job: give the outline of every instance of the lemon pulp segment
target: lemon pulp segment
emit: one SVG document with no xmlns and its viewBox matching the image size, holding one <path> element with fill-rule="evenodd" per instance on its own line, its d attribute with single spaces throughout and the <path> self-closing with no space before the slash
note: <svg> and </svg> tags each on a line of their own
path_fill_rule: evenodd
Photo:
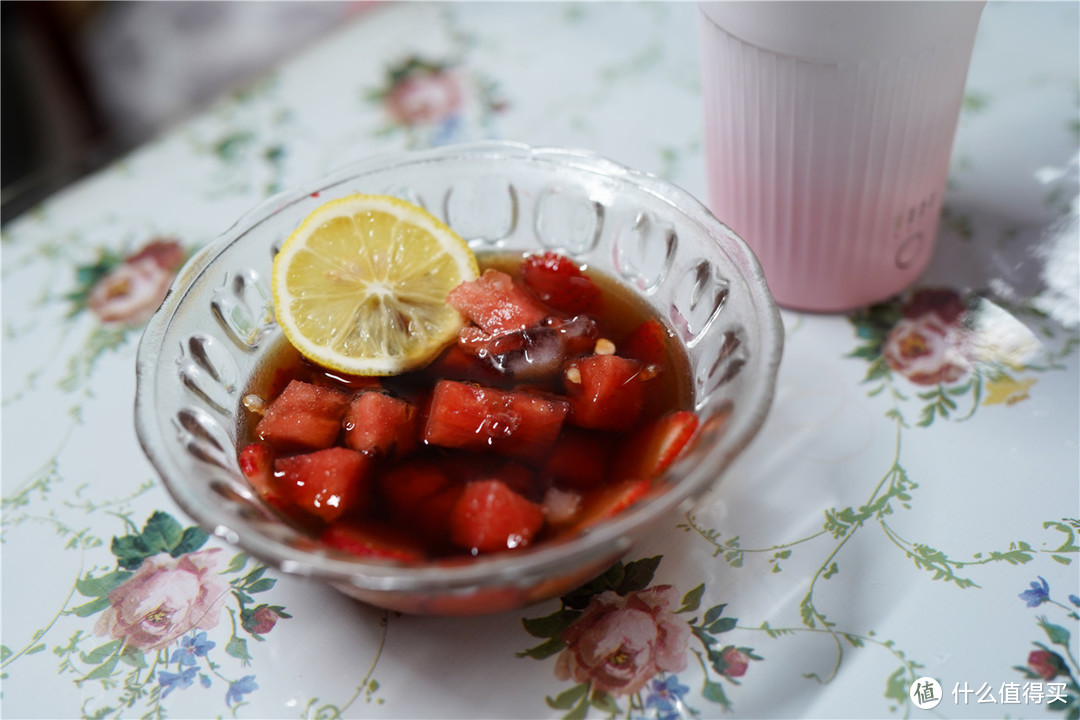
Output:
<svg viewBox="0 0 1080 720">
<path fill-rule="evenodd" d="M 462 281 L 474 279 L 478 273 L 476 258 L 461 237 L 423 209 L 394 198 L 366 195 L 354 195 L 329 202 L 315 210 L 286 241 L 274 261 L 272 282 L 276 316 L 288 340 L 304 355 L 326 367 L 354 374 L 381 375 L 396 374 L 425 363 L 455 337 L 463 322 L 460 314 L 446 303 L 446 295 Z"/>
</svg>

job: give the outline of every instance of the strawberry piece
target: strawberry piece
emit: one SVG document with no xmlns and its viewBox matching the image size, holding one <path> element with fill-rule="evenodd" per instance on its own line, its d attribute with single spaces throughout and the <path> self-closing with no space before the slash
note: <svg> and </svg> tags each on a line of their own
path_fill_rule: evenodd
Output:
<svg viewBox="0 0 1080 720">
<path fill-rule="evenodd" d="M 417 442 L 418 422 L 414 406 L 404 400 L 378 392 L 363 392 L 352 401 L 344 415 L 344 445 L 351 449 L 376 455 L 402 457 L 414 449 Z"/>
<path fill-rule="evenodd" d="M 500 480 L 482 480 L 466 484 L 452 511 L 450 518 L 450 537 L 457 546 L 470 550 L 473 554 L 527 547 L 543 527 L 544 519 L 542 507 L 515 492 Z"/>
<path fill-rule="evenodd" d="M 496 270 L 488 269 L 477 279 L 461 283 L 448 294 L 447 302 L 487 333 L 493 335 L 524 329 L 540 322 L 548 314 L 536 301 L 507 274 Z"/>
<path fill-rule="evenodd" d="M 274 475 L 274 463 L 275 459 L 273 450 L 265 443 L 256 442 L 243 446 L 238 455 L 238 462 L 241 470 L 254 489 L 268 504 L 277 509 L 282 510 L 288 508 L 288 501 Z"/>
<path fill-rule="evenodd" d="M 350 511 L 363 512 L 367 508 L 370 498 L 370 468 L 373 461 L 369 456 L 346 448 L 333 447 L 306 454 L 280 458 L 275 461 L 275 471 L 280 477 L 281 488 L 290 494 L 295 504 L 299 509 L 330 523 Z"/>
<path fill-rule="evenodd" d="M 341 430 L 341 421 L 350 400 L 345 394 L 332 389 L 293 379 L 269 406 L 255 429 L 256 436 L 271 445 L 279 452 L 300 452 L 327 448 L 334 444 Z"/>
<path fill-rule="evenodd" d="M 444 380 L 437 384 L 432 397 L 423 433 L 424 442 L 444 447 L 486 451 L 517 457 L 534 458 L 542 456 L 555 441 L 569 409 L 568 403 L 519 392 L 506 391 L 453 381 Z"/>
<path fill-rule="evenodd" d="M 634 433 L 626 440 L 613 468 L 613 477 L 624 478 L 654 479 L 664 472 L 678 457 L 691 441 L 699 425 L 699 417 L 688 409 L 671 412 L 651 422 Z"/>
<path fill-rule="evenodd" d="M 664 365 L 667 357 L 667 344 L 671 337 L 670 331 L 656 318 L 650 318 L 636 327 L 618 346 L 618 355 L 639 360 L 646 364 L 653 364 Z"/>
<path fill-rule="evenodd" d="M 647 382 L 642 376 L 643 366 L 639 361 L 614 355 L 591 355 L 569 363 L 564 372 L 564 383 L 567 398 L 571 406 L 570 422 L 580 427 L 603 430 L 625 431 L 637 423 L 644 403 L 644 392 Z"/>
<path fill-rule="evenodd" d="M 583 508 L 574 527 L 574 532 L 582 530 L 594 524 L 611 518 L 631 507 L 647 495 L 653 484 L 652 478 L 644 479 L 631 477 L 584 493 L 582 502 Z"/>
<path fill-rule="evenodd" d="M 547 457 L 542 472 L 544 477 L 550 478 L 555 485 L 561 488 L 584 490 L 598 486 L 606 480 L 609 461 L 613 450 L 612 438 L 604 433 L 571 427 L 565 427 Z"/>
<path fill-rule="evenodd" d="M 523 283 L 537 298 L 552 308 L 571 315 L 596 312 L 600 306 L 602 298 L 601 291 L 590 278 L 585 275 L 574 261 L 562 255 L 550 251 L 540 254 L 534 254 L 525 258 L 520 270 Z"/>
<path fill-rule="evenodd" d="M 422 561 L 426 558 L 425 548 L 406 532 L 384 524 L 372 521 L 351 521 L 334 523 L 323 532 L 320 538 L 321 542 L 331 547 L 359 557 L 410 563 Z"/>
</svg>

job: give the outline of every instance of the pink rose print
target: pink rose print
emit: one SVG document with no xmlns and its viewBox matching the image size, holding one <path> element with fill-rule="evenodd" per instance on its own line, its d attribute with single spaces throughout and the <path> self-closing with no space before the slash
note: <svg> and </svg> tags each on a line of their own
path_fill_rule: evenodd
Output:
<svg viewBox="0 0 1080 720">
<path fill-rule="evenodd" d="M 629 593 L 624 597 L 610 590 L 593 596 L 583 615 L 561 634 L 566 647 L 556 661 L 555 674 L 559 680 L 573 679 L 577 682 L 592 681 L 594 688 L 618 695 L 628 695 L 637 692 L 652 678 L 662 672 L 676 673 L 685 669 L 688 640 L 691 633 L 690 625 L 672 613 L 680 599 L 676 590 L 667 584 Z"/>
<path fill-rule="evenodd" d="M 216 627 L 230 584 L 219 575 L 219 549 L 209 549 L 172 558 L 168 553 L 160 553 L 144 560 L 134 575 L 109 593 L 109 604 L 95 626 L 95 634 L 123 640 L 129 645 L 148 651 L 164 647 L 192 629 L 208 630 Z"/>
<path fill-rule="evenodd" d="M 273 629 L 276 624 L 278 616 L 273 610 L 268 607 L 264 606 L 257 609 L 253 614 L 252 632 L 259 635 L 263 635 L 268 633 Z"/>
<path fill-rule="evenodd" d="M 958 295 L 950 290 L 931 290 L 917 291 L 902 311 L 902 318 L 892 327 L 885 340 L 882 353 L 890 368 L 908 378 L 911 382 L 921 385 L 933 385 L 956 382 L 972 371 L 972 364 L 968 357 L 968 334 L 960 322 L 966 309 Z"/>
<path fill-rule="evenodd" d="M 734 647 L 728 647 L 722 654 L 722 658 L 727 664 L 724 674 L 732 678 L 742 677 L 746 672 L 751 658 L 745 652 Z"/>
<path fill-rule="evenodd" d="M 177 242 L 169 240 L 158 240 L 150 243 L 98 279 L 90 291 L 86 301 L 87 307 L 104 323 L 137 325 L 146 321 L 163 301 L 178 269 L 184 260 L 184 252 Z"/>
<path fill-rule="evenodd" d="M 387 110 L 397 122 L 409 126 L 438 124 L 458 114 L 462 101 L 462 94 L 458 78 L 451 72 L 442 69 L 418 68 L 396 83 L 390 91 L 386 99 Z"/>
<path fill-rule="evenodd" d="M 1029 654 L 1027 666 L 1030 671 L 1041 678 L 1046 681 L 1051 681 L 1064 671 L 1064 661 L 1055 653 L 1044 650 L 1034 650 Z"/>
</svg>

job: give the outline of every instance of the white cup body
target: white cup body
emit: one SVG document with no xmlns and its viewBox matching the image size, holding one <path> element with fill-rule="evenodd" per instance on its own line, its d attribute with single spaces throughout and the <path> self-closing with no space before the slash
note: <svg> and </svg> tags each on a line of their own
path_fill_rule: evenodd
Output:
<svg viewBox="0 0 1080 720">
<path fill-rule="evenodd" d="M 919 276 L 932 254 L 966 77 L 983 2 L 778 2 L 701 2 L 700 31 L 709 204 L 714 214 L 738 233 L 757 253 L 774 296 L 784 307 L 816 311 L 842 311 L 870 304 L 903 290 Z"/>
</svg>

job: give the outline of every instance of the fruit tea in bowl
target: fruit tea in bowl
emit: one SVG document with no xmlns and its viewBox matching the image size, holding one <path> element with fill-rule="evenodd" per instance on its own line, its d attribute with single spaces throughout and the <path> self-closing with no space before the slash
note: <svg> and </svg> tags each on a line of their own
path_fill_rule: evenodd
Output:
<svg viewBox="0 0 1080 720">
<path fill-rule="evenodd" d="M 606 569 L 664 517 L 687 508 L 712 485 L 757 431 L 771 402 L 782 341 L 779 318 L 756 261 L 740 240 L 689 195 L 653 177 L 618 166 L 586 152 L 486 143 L 371 159 L 297 192 L 271 199 L 194 259 L 148 327 L 139 349 L 136 424 L 142 446 L 179 504 L 208 530 L 290 573 L 315 576 L 368 603 L 415 614 L 475 614 L 509 609 L 564 594 Z"/>
</svg>

